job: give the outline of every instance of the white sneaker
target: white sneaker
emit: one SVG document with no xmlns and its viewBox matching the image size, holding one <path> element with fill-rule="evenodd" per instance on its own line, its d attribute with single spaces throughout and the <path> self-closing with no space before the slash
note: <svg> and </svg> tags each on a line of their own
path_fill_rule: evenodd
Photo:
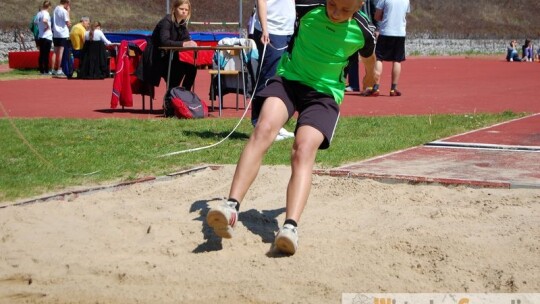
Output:
<svg viewBox="0 0 540 304">
<path fill-rule="evenodd" d="M 294 138 L 295 136 L 296 135 L 292 132 L 287 131 L 285 128 L 281 128 L 279 131 L 277 136 L 276 137 L 275 141 L 278 141 L 289 138 Z"/>
<path fill-rule="evenodd" d="M 238 217 L 238 213 L 235 207 L 237 203 L 229 201 L 222 201 L 219 205 L 211 209 L 208 213 L 206 219 L 208 225 L 214 229 L 215 234 L 223 238 L 232 238 L 235 226 L 237 222 Z"/>
<path fill-rule="evenodd" d="M 55 75 L 59 77 L 64 77 L 66 76 L 63 72 L 62 70 L 57 70 L 59 71 L 56 71 Z"/>
<path fill-rule="evenodd" d="M 274 141 L 280 141 L 285 139 L 285 137 L 281 136 L 283 135 L 278 134 L 275 139 Z"/>
<path fill-rule="evenodd" d="M 297 228 L 290 224 L 285 224 L 278 232 L 275 239 L 274 243 L 275 247 L 281 252 L 286 254 L 293 255 L 296 251 L 298 247 L 298 233 Z"/>
</svg>

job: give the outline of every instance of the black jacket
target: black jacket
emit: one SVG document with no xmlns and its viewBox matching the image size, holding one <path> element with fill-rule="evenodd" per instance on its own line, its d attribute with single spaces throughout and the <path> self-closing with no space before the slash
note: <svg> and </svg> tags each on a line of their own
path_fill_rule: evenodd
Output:
<svg viewBox="0 0 540 304">
<path fill-rule="evenodd" d="M 190 41 L 191 37 L 187 29 L 185 22 L 178 24 L 173 21 L 171 15 L 169 14 L 160 20 L 153 31 L 152 35 L 144 52 L 142 63 L 137 71 L 137 77 L 144 82 L 155 86 L 159 86 L 161 77 L 167 73 L 169 56 L 169 52 L 158 49 L 162 46 L 183 46 L 184 41 Z M 178 56 L 176 54 L 172 56 Z"/>
<path fill-rule="evenodd" d="M 103 41 L 86 41 L 81 52 L 81 58 L 79 68 L 79 72 L 76 78 L 85 79 L 103 79 L 109 76 L 109 67 L 107 58 L 108 54 L 105 45 Z"/>
</svg>

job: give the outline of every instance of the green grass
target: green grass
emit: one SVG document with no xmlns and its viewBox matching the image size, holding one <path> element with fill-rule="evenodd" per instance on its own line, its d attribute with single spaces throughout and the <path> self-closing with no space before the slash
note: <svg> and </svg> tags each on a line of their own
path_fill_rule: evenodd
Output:
<svg viewBox="0 0 540 304">
<path fill-rule="evenodd" d="M 237 123 L 236 119 L 180 120 L 173 119 L 143 120 L 109 119 L 93 120 L 71 119 L 14 119 L 2 118 L 0 125 L 0 201 L 11 201 L 79 185 L 94 185 L 99 183 L 132 179 L 149 175 L 161 175 L 204 164 L 235 164 L 252 128 L 246 119 L 231 137 L 220 145 L 209 149 L 166 157 L 157 157 L 166 153 L 213 144 L 226 136 Z M 444 137 L 511 119 L 523 115 L 509 112 L 498 114 L 371 117 L 341 118 L 331 148 L 317 153 L 317 168 L 328 168 L 421 144 Z M 267 165 L 289 164 L 291 140 L 274 143 L 263 162 Z M 286 128 L 292 129 L 295 123 L 290 121 Z M 84 175 L 96 171 L 95 175 Z"/>
<path fill-rule="evenodd" d="M 39 71 L 36 69 L 13 69 L 6 72 L 4 72 L 0 73 L 0 81 L 6 80 L 23 79 L 41 78 L 44 76 L 39 75 Z"/>
</svg>

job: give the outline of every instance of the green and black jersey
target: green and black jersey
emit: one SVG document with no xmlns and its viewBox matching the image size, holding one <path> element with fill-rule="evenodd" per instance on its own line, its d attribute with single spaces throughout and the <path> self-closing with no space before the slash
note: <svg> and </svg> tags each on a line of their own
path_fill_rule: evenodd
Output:
<svg viewBox="0 0 540 304">
<path fill-rule="evenodd" d="M 311 87 L 317 91 L 334 97 L 335 101 L 340 105 L 343 99 L 345 86 L 344 69 L 348 63 L 348 58 L 357 51 L 363 57 L 368 57 L 372 55 L 375 47 L 374 27 L 370 24 L 369 19 L 363 14 L 355 13 L 349 21 L 334 24 L 327 16 L 326 7 L 326 1 L 300 1 L 296 0 L 297 23 L 294 35 L 287 51 L 282 57 L 278 67 L 277 74 L 289 80 L 296 81 Z"/>
</svg>

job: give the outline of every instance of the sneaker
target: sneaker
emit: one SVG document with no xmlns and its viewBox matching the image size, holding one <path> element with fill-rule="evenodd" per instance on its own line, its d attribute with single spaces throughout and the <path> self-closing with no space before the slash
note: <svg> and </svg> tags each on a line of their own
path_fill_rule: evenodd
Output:
<svg viewBox="0 0 540 304">
<path fill-rule="evenodd" d="M 275 247 L 281 252 L 287 254 L 292 255 L 296 252 L 298 245 L 298 235 L 297 228 L 290 224 L 285 224 L 278 232 L 275 239 L 274 243 Z"/>
<path fill-rule="evenodd" d="M 206 220 L 208 225 L 214 229 L 215 234 L 223 238 L 232 238 L 233 234 L 233 229 L 237 223 L 238 213 L 235 207 L 237 203 L 229 201 L 222 201 L 218 206 L 213 208 L 208 212 Z"/>
<path fill-rule="evenodd" d="M 285 139 L 282 135 L 278 134 L 275 139 L 274 141 L 280 141 Z"/>
<path fill-rule="evenodd" d="M 396 89 L 394 89 L 390 91 L 390 96 L 400 96 L 402 95 L 400 91 Z"/>
<path fill-rule="evenodd" d="M 44 72 L 39 75 L 46 76 L 51 76 L 52 74 L 50 71 L 48 72 Z"/>
<path fill-rule="evenodd" d="M 58 72 L 57 70 L 55 75 L 58 77 L 66 77 L 66 75 L 62 72 L 64 71 L 60 70 Z"/>
<path fill-rule="evenodd" d="M 360 95 L 363 96 L 370 97 L 368 96 L 375 97 L 379 96 L 379 91 L 378 89 L 376 90 L 371 87 L 366 88 Z"/>
<path fill-rule="evenodd" d="M 358 88 L 354 88 L 350 86 L 347 86 L 345 89 L 346 92 L 359 92 L 359 89 Z"/>
<path fill-rule="evenodd" d="M 281 128 L 279 131 L 277 136 L 276 137 L 275 141 L 278 141 L 289 138 L 294 138 L 295 136 L 296 135 L 292 132 L 287 131 L 285 128 Z"/>
<path fill-rule="evenodd" d="M 57 71 L 56 70 L 52 70 L 50 73 L 52 74 L 50 75 L 56 75 L 57 73 Z"/>
</svg>

